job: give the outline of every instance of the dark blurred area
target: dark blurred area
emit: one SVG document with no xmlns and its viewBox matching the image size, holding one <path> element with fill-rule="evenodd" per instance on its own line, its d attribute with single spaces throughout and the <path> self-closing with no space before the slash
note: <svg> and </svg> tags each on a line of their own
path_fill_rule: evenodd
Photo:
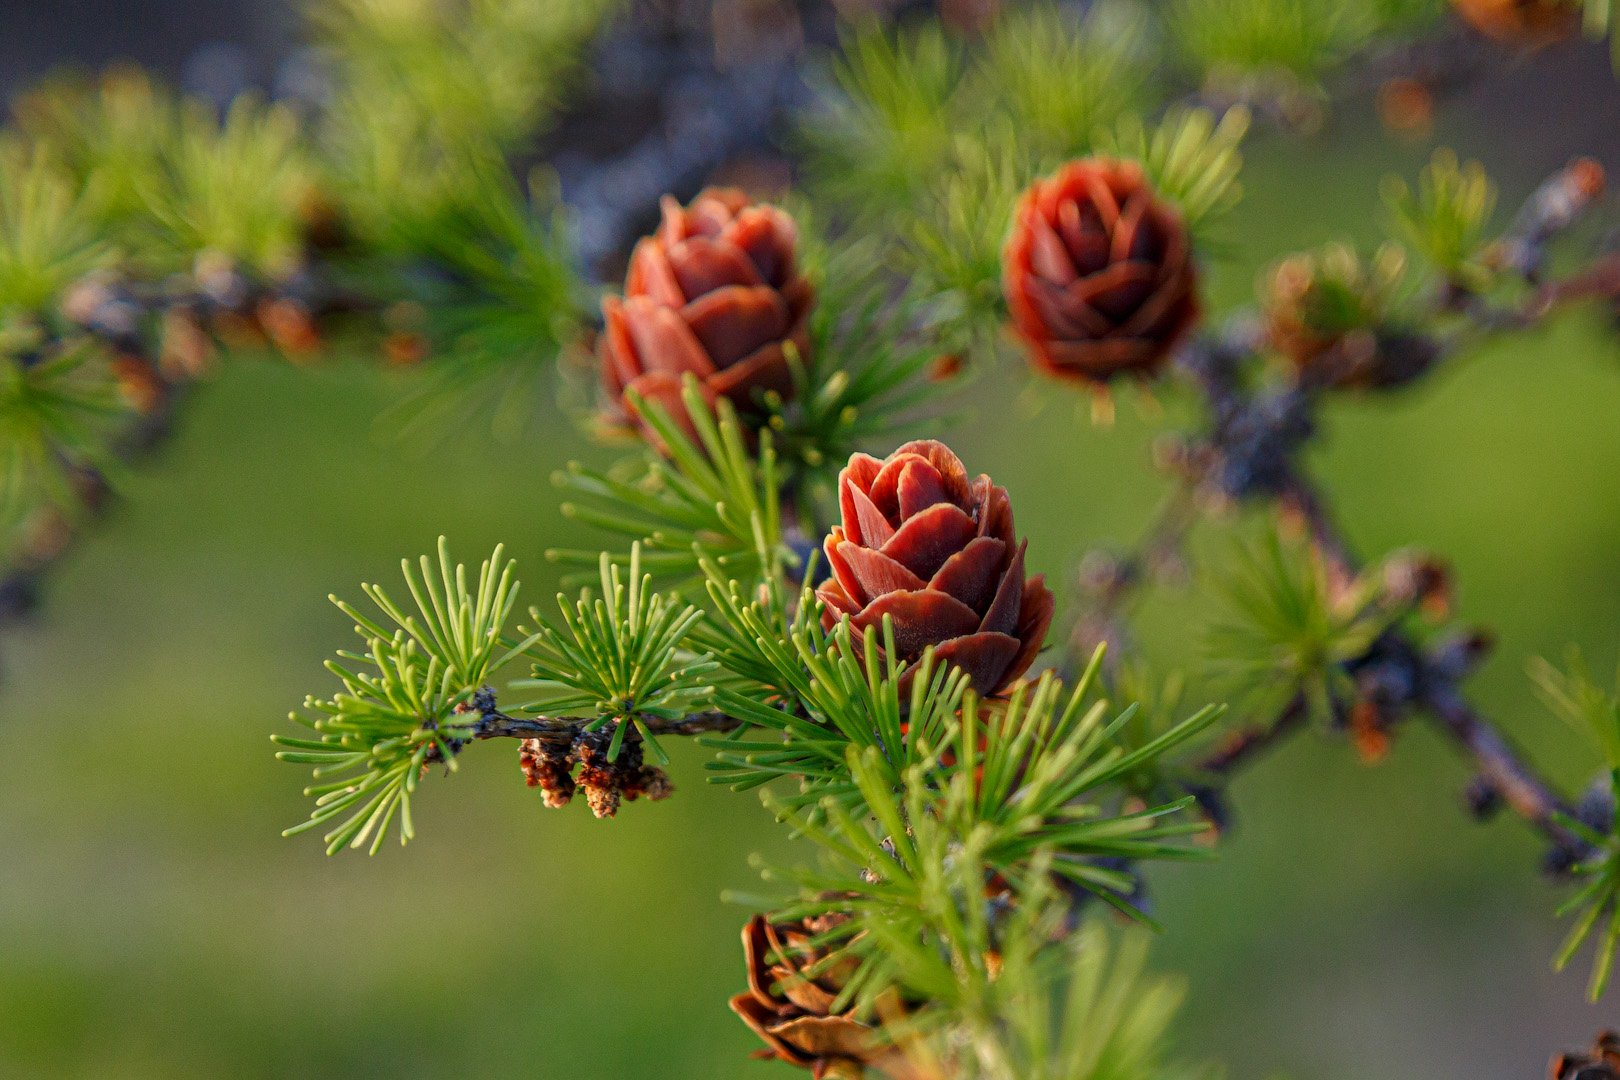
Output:
<svg viewBox="0 0 1620 1080">
<path fill-rule="evenodd" d="M 62 65 L 92 70 L 117 61 L 135 61 L 176 81 L 201 82 L 217 77 L 210 69 L 231 65 L 250 81 L 268 86 L 277 66 L 297 40 L 297 5 L 256 0 L 141 0 L 135 3 L 106 0 L 5 0 L 0 8 L 0 89 L 9 96 Z"/>
</svg>

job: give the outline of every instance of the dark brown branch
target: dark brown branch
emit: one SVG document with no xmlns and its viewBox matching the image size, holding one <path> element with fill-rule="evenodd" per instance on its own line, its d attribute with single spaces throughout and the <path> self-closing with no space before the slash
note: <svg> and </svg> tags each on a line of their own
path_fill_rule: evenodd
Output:
<svg viewBox="0 0 1620 1080">
<path fill-rule="evenodd" d="M 1531 305 L 1531 313 L 1538 316 L 1558 305 L 1592 299 L 1614 302 L 1620 299 L 1620 253 L 1610 252 L 1592 263 L 1583 271 L 1561 280 L 1543 284 Z"/>
<path fill-rule="evenodd" d="M 498 711 L 488 711 L 472 730 L 473 737 L 480 740 L 502 738 L 537 739 L 544 743 L 563 745 L 577 741 L 595 721 L 591 718 L 569 717 L 514 717 Z M 708 711 L 689 715 L 675 720 L 656 717 L 643 717 L 642 722 L 654 736 L 683 736 L 732 731 L 742 726 L 743 722 L 718 711 Z"/>
<path fill-rule="evenodd" d="M 1212 430 L 1208 442 L 1183 455 L 1182 463 L 1195 482 L 1230 498 L 1268 498 L 1309 537 L 1335 590 L 1350 587 L 1362 570 L 1326 500 L 1298 465 L 1298 452 L 1314 433 L 1310 414 L 1321 387 L 1304 386 L 1268 397 L 1248 394 L 1237 375 L 1242 364 L 1260 349 L 1251 324 L 1239 319 L 1227 333 L 1189 347 L 1181 362 L 1208 400 Z M 1552 843 L 1550 866 L 1564 869 L 1581 855 L 1582 842 L 1560 823 L 1572 811 L 1504 735 L 1459 691 L 1458 682 L 1470 665 L 1458 665 L 1444 646 L 1428 651 L 1398 631 L 1389 632 L 1363 662 L 1398 668 L 1390 683 L 1401 688 L 1392 699 L 1377 702 L 1395 713 L 1414 712 L 1433 718 L 1477 767 L 1476 785 L 1510 808 Z M 1493 253 L 1496 267 L 1538 286 L 1526 307 L 1496 313 L 1455 289 L 1442 297 L 1486 334 L 1531 326 L 1561 303 L 1594 297 L 1613 300 L 1620 292 L 1620 263 L 1610 254 L 1566 282 L 1539 283 L 1550 241 L 1574 223 L 1603 190 L 1603 170 L 1589 159 L 1577 159 L 1538 185 Z M 1223 779 L 1297 727 L 1307 712 L 1298 697 L 1273 725 L 1240 730 L 1205 762 L 1206 769 Z M 1418 373 L 1453 352 L 1455 343 L 1431 340 L 1419 350 L 1427 358 Z"/>
<path fill-rule="evenodd" d="M 1359 568 L 1341 532 L 1336 526 L 1331 512 L 1319 493 L 1294 474 L 1276 495 L 1278 506 L 1286 516 L 1300 525 L 1311 539 L 1313 548 L 1322 560 L 1331 584 L 1336 591 L 1346 588 L 1358 576 Z"/>
<path fill-rule="evenodd" d="M 463 715 L 477 713 L 479 718 L 469 725 L 459 726 L 427 752 L 424 764 L 440 764 L 459 753 L 469 742 L 502 738 L 521 739 L 517 761 L 530 787 L 539 788 L 546 807 L 563 808 L 580 792 L 597 818 L 615 816 L 622 802 L 644 798 L 655 801 L 667 797 L 675 788 L 663 770 L 645 761 L 643 735 L 636 727 L 624 732 L 620 740 L 617 723 L 589 717 L 516 717 L 499 710 L 493 689 L 486 685 L 460 710 Z M 743 722 L 718 711 L 704 711 L 673 719 L 642 715 L 636 718 L 651 736 L 686 736 L 736 730 Z"/>
<path fill-rule="evenodd" d="M 1556 856 L 1574 856 L 1584 848 L 1583 843 L 1561 824 L 1560 818 L 1575 816 L 1552 789 L 1534 772 L 1498 729 L 1478 713 L 1448 681 L 1438 680 L 1424 689 L 1420 702 L 1446 729 L 1479 766 L 1481 780 L 1517 814 L 1532 825 L 1551 842 Z"/>
<path fill-rule="evenodd" d="M 1308 704 L 1304 693 L 1293 696 L 1272 723 L 1239 728 L 1233 731 L 1209 754 L 1199 764 L 1199 772 L 1224 781 L 1265 752 L 1281 743 L 1285 738 L 1303 726 L 1309 715 Z"/>
<path fill-rule="evenodd" d="M 1496 246 L 1492 259 L 1498 268 L 1514 273 L 1532 282 L 1539 281 L 1547 259 L 1548 246 L 1552 239 L 1572 226 L 1602 193 L 1605 185 L 1604 169 L 1590 158 L 1578 158 L 1541 183 L 1526 201 L 1506 236 Z"/>
<path fill-rule="evenodd" d="M 1402 703 L 1438 720 L 1441 727 L 1475 763 L 1480 780 L 1510 808 L 1545 837 L 1553 846 L 1552 866 L 1566 866 L 1584 846 L 1558 819 L 1573 815 L 1571 810 L 1495 725 L 1470 704 L 1457 687 L 1454 674 L 1398 633 L 1393 639 L 1401 649 L 1418 659 L 1415 686 L 1411 699 Z M 1281 506 L 1296 513 L 1308 529 L 1314 548 L 1324 556 L 1332 574 L 1348 581 L 1355 577 L 1359 569 L 1342 534 L 1335 528 L 1321 495 L 1297 471 L 1277 498 Z"/>
<path fill-rule="evenodd" d="M 72 329 L 47 332 L 43 352 L 88 348 L 100 349 L 132 410 L 111 437 L 98 463 L 132 464 L 150 456 L 169 438 L 196 379 L 210 367 L 222 327 L 255 334 L 291 357 L 318 349 L 323 331 L 332 319 L 366 308 L 366 301 L 330 281 L 312 246 L 299 270 L 276 282 L 260 282 L 229 261 L 198 271 L 185 289 L 150 289 L 135 281 L 97 272 L 77 282 L 60 299 L 61 313 Z M 0 626 L 24 616 L 36 605 L 42 581 L 88 527 L 116 504 L 112 485 L 97 463 L 57 450 L 63 469 L 71 479 L 77 505 L 44 504 L 24 527 L 22 540 L 0 562 Z"/>
</svg>

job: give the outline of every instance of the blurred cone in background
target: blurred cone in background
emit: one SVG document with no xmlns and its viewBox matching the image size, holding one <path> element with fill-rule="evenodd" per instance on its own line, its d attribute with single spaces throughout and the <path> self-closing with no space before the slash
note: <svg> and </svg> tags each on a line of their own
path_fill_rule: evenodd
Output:
<svg viewBox="0 0 1620 1080">
<path fill-rule="evenodd" d="M 1188 234 L 1178 211 L 1154 192 L 1137 162 L 1087 157 L 1032 185 L 1020 200 L 1003 258 L 1003 288 L 1015 328 L 1038 368 L 1052 376 L 1099 384 L 1126 373 L 1153 374 L 1181 342 L 1199 316 L 1196 274 Z"/>
<path fill-rule="evenodd" d="M 1435 117 L 1435 104 L 1433 92 L 1425 83 L 1412 77 L 1400 76 L 1385 81 L 1380 87 L 1377 98 L 1377 107 L 1380 120 L 1387 130 L 1398 137 L 1414 142 L 1421 142 L 1432 134 Z"/>
<path fill-rule="evenodd" d="M 794 392 L 793 363 L 809 356 L 808 319 L 815 291 L 797 268 L 798 229 L 790 215 L 773 205 L 752 203 L 740 189 L 707 189 L 685 208 L 666 195 L 660 229 L 638 243 L 632 255 L 623 297 L 608 297 L 602 302 L 605 326 L 598 345 L 603 385 L 611 406 L 633 420 L 633 410 L 623 395 L 630 390 L 659 405 L 690 429 L 681 398 L 682 376 L 696 375 L 703 395 L 711 404 L 723 396 L 732 402 L 745 422 L 763 420 L 762 398 L 769 393 L 787 399 Z"/>
</svg>

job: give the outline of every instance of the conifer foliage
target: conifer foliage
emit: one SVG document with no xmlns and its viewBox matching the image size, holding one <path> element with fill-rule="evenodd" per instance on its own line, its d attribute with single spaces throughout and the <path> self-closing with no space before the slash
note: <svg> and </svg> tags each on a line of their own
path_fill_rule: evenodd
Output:
<svg viewBox="0 0 1620 1080">
<path fill-rule="evenodd" d="M 440 550 L 404 567 L 404 593 L 366 584 L 364 606 L 335 601 L 361 641 L 326 665 L 337 683 L 305 703 L 277 756 L 312 773 L 307 821 L 331 853 L 413 838 L 421 794 L 502 739 L 547 808 L 582 800 L 601 819 L 677 793 L 667 743 L 695 737 L 712 751 L 708 780 L 762 797 L 807 856 L 772 868 L 745 922 L 736 1011 L 772 1057 L 821 1077 L 922 1080 L 1145 1080 L 1179 1069 L 1169 1037 L 1181 988 L 1142 969 L 1154 864 L 1211 858 L 1225 820 L 1226 781 L 1260 750 L 1313 725 L 1377 759 L 1409 724 L 1432 724 L 1467 758 L 1475 810 L 1511 809 L 1543 842 L 1572 927 L 1558 966 L 1590 947 L 1592 997 L 1605 993 L 1620 936 L 1620 692 L 1576 661 L 1535 671 L 1547 703 L 1588 735 L 1598 781 L 1571 800 L 1524 759 L 1463 687 L 1484 640 L 1451 624 L 1449 575 L 1438 559 L 1404 550 L 1364 563 L 1347 542 L 1306 458 L 1321 404 L 1347 392 L 1395 393 L 1502 333 L 1539 332 L 1555 311 L 1620 301 L 1620 256 L 1573 225 L 1604 213 L 1602 168 L 1582 157 L 1547 178 L 1504 229 L 1490 177 L 1442 148 L 1414 180 L 1387 180 L 1384 244 L 1274 253 L 1251 309 L 1218 315 L 1201 292 L 1226 213 L 1241 198 L 1242 140 L 1256 122 L 1291 131 L 1316 125 L 1343 81 L 1421 43 L 1483 31 L 1502 57 L 1576 30 L 1582 12 L 1566 1 L 1248 0 L 940 5 L 907 18 L 849 17 L 823 54 L 773 60 L 809 77 L 785 138 L 803 188 L 768 198 L 679 172 L 599 310 L 569 252 L 569 224 L 544 165 L 520 176 L 548 125 L 589 109 L 587 67 L 648 11 L 536 0 L 340 0 L 311 27 L 328 81 L 312 100 L 238 99 L 220 114 L 129 71 L 41 87 L 0 135 L 0 507 L 12 544 L 0 611 L 26 607 L 60 549 L 109 495 L 120 462 L 161 436 L 190 384 L 249 348 L 309 361 L 338 340 L 418 371 L 418 394 L 388 425 L 413 434 L 491 420 L 520 433 L 530 397 L 566 356 L 595 357 L 584 437 L 616 435 L 624 455 L 613 467 L 565 469 L 563 512 L 600 530 L 598 549 L 554 551 L 571 591 L 520 614 L 518 572 L 499 549 L 475 571 Z M 1059 598 L 1027 561 L 1061 539 L 1015 531 L 1016 494 L 969 470 L 950 445 L 960 382 L 993 364 L 1087 397 L 1101 421 L 1123 380 L 1189 404 L 1160 461 L 1176 491 L 1136 552 L 1086 561 L 1084 596 Z M 1240 535 L 1193 579 L 1226 601 L 1210 637 L 1227 706 L 1182 701 L 1181 678 L 1129 653 L 1128 600 L 1195 555 L 1188 534 L 1204 527 Z M 1611 1075 L 1613 1038 L 1553 1063 L 1556 1077 Z M 786 40 L 812 35 L 818 20 L 780 3 Z M 1608 5 L 1587 0 L 1586 25 L 1606 29 Z"/>
</svg>

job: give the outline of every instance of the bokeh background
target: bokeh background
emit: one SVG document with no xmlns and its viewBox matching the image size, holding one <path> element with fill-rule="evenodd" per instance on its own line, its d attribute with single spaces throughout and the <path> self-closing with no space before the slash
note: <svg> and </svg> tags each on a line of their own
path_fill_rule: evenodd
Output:
<svg viewBox="0 0 1620 1080">
<path fill-rule="evenodd" d="M 723 1006 L 740 984 L 739 911 L 718 901 L 723 888 L 753 886 L 747 855 L 786 847 L 756 800 L 703 785 L 700 748 L 684 747 L 676 763 L 677 798 L 597 823 L 580 807 L 548 812 L 520 781 L 511 746 L 479 746 L 453 779 L 425 783 L 412 847 L 327 860 L 314 839 L 277 836 L 305 814 L 300 772 L 274 762 L 267 736 L 306 692 L 324 687 L 321 660 L 348 640 L 348 623 L 323 597 L 395 576 L 398 558 L 428 550 L 442 532 L 468 560 L 504 541 L 523 565 L 527 600 L 548 603 L 556 582 L 542 550 L 593 540 L 557 514 L 550 473 L 567 459 L 597 454 L 559 415 L 543 415 L 525 439 L 499 446 L 479 426 L 426 451 L 364 434 L 410 384 L 362 357 L 303 368 L 244 355 L 203 388 L 161 457 L 128 479 L 123 506 L 53 578 L 42 614 L 0 641 L 0 1077 L 452 1077 L 692 1080 L 789 1072 L 743 1061 L 753 1039 Z M 1414 724 L 1385 763 L 1368 768 L 1332 736 L 1299 738 L 1235 784 L 1236 825 L 1216 862 L 1155 872 L 1158 968 L 1186 973 L 1190 997 L 1176 1036 L 1185 1055 L 1225 1062 L 1233 1078 L 1474 1080 L 1541 1077 L 1548 1055 L 1620 1020 L 1617 1004 L 1585 1005 L 1580 974 L 1552 975 L 1558 891 L 1536 875 L 1537 845 L 1514 820 L 1472 825 L 1459 808 L 1466 770 L 1442 741 Z M 1317 460 L 1356 542 L 1369 553 L 1411 544 L 1444 553 L 1456 566 L 1462 615 L 1495 629 L 1500 647 L 1471 690 L 1569 788 L 1583 783 L 1577 739 L 1534 701 L 1523 664 L 1576 643 L 1605 671 L 1620 651 L 1620 341 L 1596 316 L 1577 315 L 1539 336 L 1507 339 L 1398 397 L 1336 405 Z M 1159 420 L 1126 404 L 1115 427 L 1098 430 L 1065 392 L 1004 369 L 973 387 L 976 422 L 945 432 L 969 464 L 1010 487 L 1035 567 L 1062 581 L 1088 547 L 1130 542 L 1163 487 L 1145 460 Z M 1415 171 L 1427 150 L 1388 140 L 1365 100 L 1351 99 L 1317 136 L 1257 134 L 1249 145 L 1246 191 L 1211 279 L 1218 304 L 1241 303 L 1265 261 L 1295 247 L 1374 236 L 1380 175 Z M 133 58 L 184 78 L 210 43 L 267 71 L 294 40 L 295 20 L 280 2 L 22 3 L 0 3 L 0 87 L 12 93 L 56 63 Z M 1620 168 L 1620 103 L 1602 51 L 1570 45 L 1493 72 L 1442 105 L 1436 137 L 1487 163 L 1509 208 L 1544 174 L 1578 151 Z M 1197 589 L 1158 600 L 1145 612 L 1149 648 L 1198 662 Z"/>
</svg>

